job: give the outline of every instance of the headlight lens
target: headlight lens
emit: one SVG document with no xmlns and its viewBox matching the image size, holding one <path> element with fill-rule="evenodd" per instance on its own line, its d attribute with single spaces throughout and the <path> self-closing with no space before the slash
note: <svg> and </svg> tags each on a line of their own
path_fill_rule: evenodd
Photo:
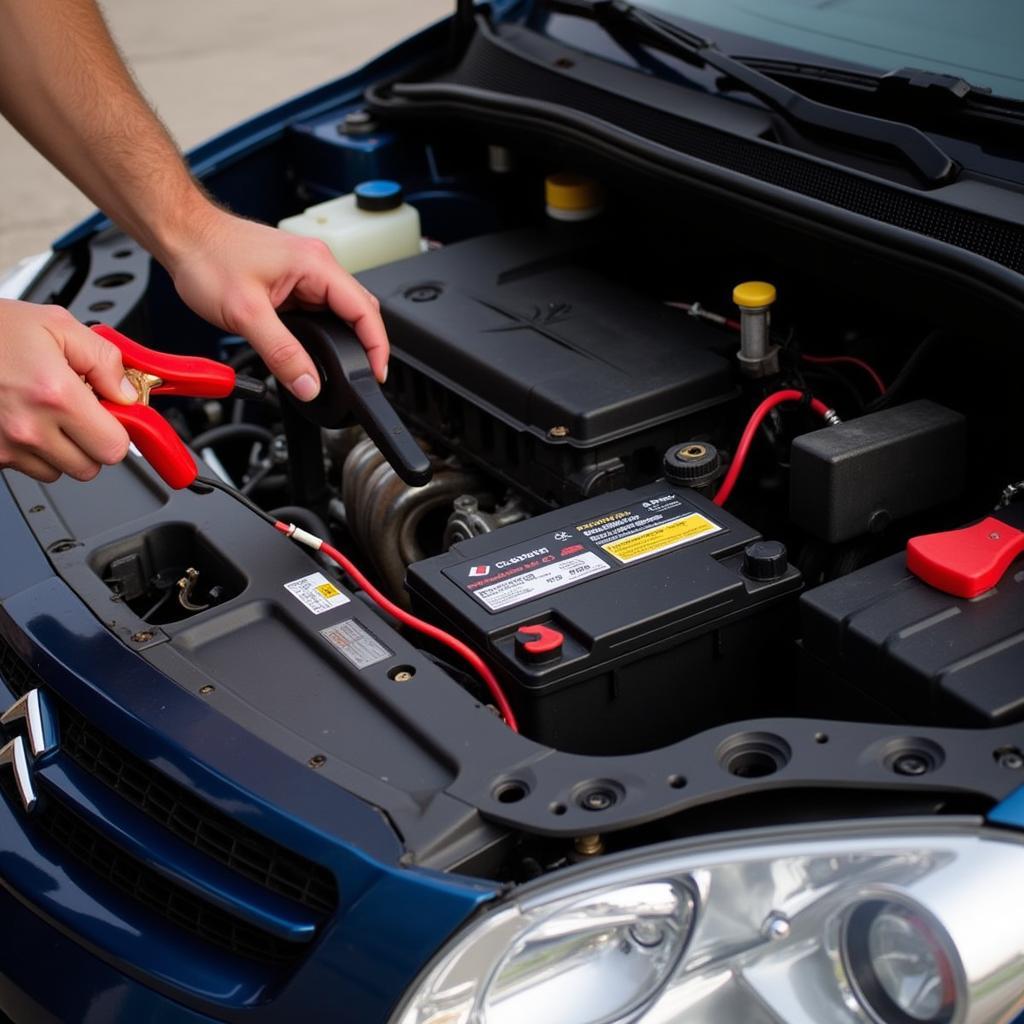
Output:
<svg viewBox="0 0 1024 1024">
<path fill-rule="evenodd" d="M 792 829 L 720 838 L 712 843 L 673 844 L 595 862 L 526 886 L 466 927 L 425 972 L 393 1017 L 392 1024 L 707 1024 L 724 1021 L 767 1024 L 987 1024 L 1008 1021 L 1024 1007 L 1024 843 L 1014 835 L 943 820 L 925 834 L 920 823 L 882 825 L 874 835 L 841 826 L 809 831 Z"/>
<path fill-rule="evenodd" d="M 953 1018 L 957 1001 L 955 958 L 948 951 L 949 941 L 938 927 L 910 908 L 891 901 L 873 900 L 859 904 L 850 914 L 845 927 L 844 942 L 845 965 L 865 1008 L 879 1021 L 922 1022 L 929 1024 L 948 1024 Z"/>
<path fill-rule="evenodd" d="M 543 918 L 523 934 L 496 969 L 482 996 L 483 1017 L 492 1024 L 592 1024 L 597 1021 L 614 1020 L 643 1004 L 658 989 L 676 963 L 688 933 L 693 902 L 688 892 L 668 882 L 642 884 L 583 898 Z"/>
</svg>

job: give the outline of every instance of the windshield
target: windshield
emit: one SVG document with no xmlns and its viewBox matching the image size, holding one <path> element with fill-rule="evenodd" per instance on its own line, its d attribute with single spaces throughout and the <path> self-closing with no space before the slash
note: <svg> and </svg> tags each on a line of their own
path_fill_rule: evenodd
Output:
<svg viewBox="0 0 1024 1024">
<path fill-rule="evenodd" d="M 822 64 L 832 61 L 863 66 L 883 72 L 912 66 L 961 77 L 976 86 L 989 87 L 998 95 L 1024 100 L 1024 3 L 1019 0 L 645 0 L 641 5 L 700 22 L 712 28 L 819 55 Z M 735 55 L 755 56 L 756 48 L 745 51 L 733 50 Z"/>
</svg>

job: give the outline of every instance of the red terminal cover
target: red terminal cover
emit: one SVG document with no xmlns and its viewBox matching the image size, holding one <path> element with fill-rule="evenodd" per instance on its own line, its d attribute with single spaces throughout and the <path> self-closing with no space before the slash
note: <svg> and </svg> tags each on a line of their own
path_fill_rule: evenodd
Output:
<svg viewBox="0 0 1024 1024">
<path fill-rule="evenodd" d="M 1024 532 L 991 515 L 975 525 L 962 529 L 912 538 L 907 544 L 907 567 L 911 572 L 930 585 L 944 592 L 960 598 L 973 598 L 996 586 L 1011 564 L 1024 550 Z"/>
<path fill-rule="evenodd" d="M 561 632 L 550 627 L 538 624 L 531 624 L 520 627 L 516 634 L 516 647 L 527 655 L 536 658 L 554 654 L 560 651 L 564 642 L 564 637 Z"/>
</svg>

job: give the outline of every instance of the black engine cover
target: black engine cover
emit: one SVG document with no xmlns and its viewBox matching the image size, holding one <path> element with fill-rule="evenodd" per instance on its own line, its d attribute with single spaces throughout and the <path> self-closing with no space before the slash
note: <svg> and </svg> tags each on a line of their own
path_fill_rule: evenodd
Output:
<svg viewBox="0 0 1024 1024">
<path fill-rule="evenodd" d="M 422 430 L 549 504 L 561 504 L 651 478 L 667 446 L 710 430 L 716 418 L 704 412 L 735 396 L 729 352 L 737 346 L 727 334 L 618 283 L 589 266 L 604 241 L 599 225 L 552 225 L 477 238 L 361 274 L 359 279 L 379 297 L 393 348 L 389 392 L 394 404 Z"/>
</svg>

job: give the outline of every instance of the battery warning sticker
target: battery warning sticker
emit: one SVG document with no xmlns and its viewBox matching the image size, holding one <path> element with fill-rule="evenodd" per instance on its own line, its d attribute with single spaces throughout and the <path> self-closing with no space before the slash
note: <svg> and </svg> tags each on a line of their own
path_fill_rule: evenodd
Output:
<svg viewBox="0 0 1024 1024">
<path fill-rule="evenodd" d="M 637 505 L 576 525 L 575 531 L 624 564 L 657 554 L 721 531 L 722 527 L 694 509 L 691 505 L 674 493 L 670 492 L 641 502 Z"/>
<path fill-rule="evenodd" d="M 699 513 L 693 513 L 672 521 L 602 545 L 603 549 L 620 561 L 626 563 L 658 553 L 721 530 L 719 526 Z"/>
<path fill-rule="evenodd" d="M 722 531 L 723 527 L 695 509 L 693 505 L 672 491 L 536 538 L 533 542 L 489 554 L 488 561 L 466 562 L 443 571 L 450 579 L 494 613 L 574 585 L 595 575 L 619 569 L 632 562 L 661 554 L 679 546 L 695 542 Z"/>
<path fill-rule="evenodd" d="M 352 664 L 359 669 L 363 669 L 393 656 L 393 652 L 383 644 L 355 619 L 349 619 L 320 630 L 321 635 Z"/>
<path fill-rule="evenodd" d="M 321 573 L 317 572 L 284 584 L 284 587 L 312 613 L 318 615 L 348 603 L 349 598 L 343 593 Z"/>
</svg>

